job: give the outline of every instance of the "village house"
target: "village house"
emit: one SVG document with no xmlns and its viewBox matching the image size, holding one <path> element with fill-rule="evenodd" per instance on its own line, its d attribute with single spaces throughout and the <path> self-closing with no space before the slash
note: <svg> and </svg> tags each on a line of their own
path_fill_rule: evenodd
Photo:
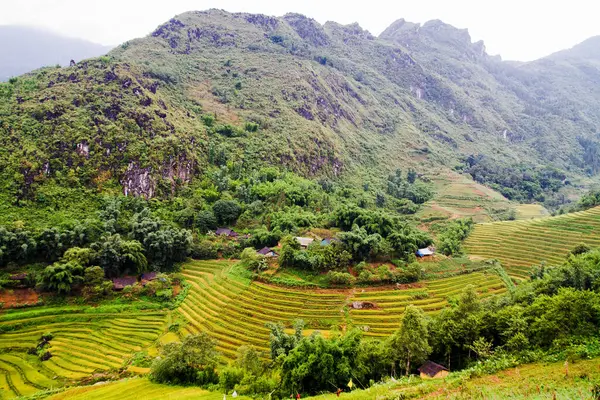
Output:
<svg viewBox="0 0 600 400">
<path fill-rule="evenodd" d="M 449 373 L 448 369 L 439 364 L 433 362 L 428 360 L 426 363 L 421 366 L 418 370 L 422 379 L 437 379 L 446 377 Z"/>
<path fill-rule="evenodd" d="M 118 291 L 122 290 L 127 286 L 131 286 L 137 283 L 137 277 L 133 276 L 124 276 L 126 277 L 112 279 L 113 285 L 113 289 Z"/>
<path fill-rule="evenodd" d="M 419 257 L 433 256 L 435 253 L 435 248 L 431 246 L 429 246 L 429 247 L 417 250 L 416 255 Z"/>
<path fill-rule="evenodd" d="M 219 236 L 225 236 L 233 238 L 237 238 L 239 235 L 238 233 L 231 229 L 227 228 L 218 228 L 215 232 L 216 235 Z"/>
<path fill-rule="evenodd" d="M 147 273 L 142 274 L 141 278 L 141 282 L 144 287 L 147 283 L 157 279 L 158 272 L 149 272 Z"/>
<path fill-rule="evenodd" d="M 299 243 L 301 248 L 306 249 L 314 242 L 314 239 L 313 238 L 303 237 L 295 237 L 294 239 Z"/>
<path fill-rule="evenodd" d="M 261 249 L 256 252 L 266 257 L 273 258 L 277 257 L 279 255 L 274 250 L 268 247 L 265 247 Z"/>
</svg>

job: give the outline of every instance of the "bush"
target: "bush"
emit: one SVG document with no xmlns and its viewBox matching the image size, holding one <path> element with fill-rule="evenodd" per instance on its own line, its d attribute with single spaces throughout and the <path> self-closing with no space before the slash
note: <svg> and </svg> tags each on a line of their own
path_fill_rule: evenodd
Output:
<svg viewBox="0 0 600 400">
<path fill-rule="evenodd" d="M 218 247 L 210 241 L 206 240 L 198 243 L 194 243 L 191 247 L 191 252 L 190 256 L 194 259 L 199 260 L 203 260 L 214 259 L 218 258 Z"/>
<path fill-rule="evenodd" d="M 337 285 L 349 285 L 353 284 L 356 280 L 351 274 L 344 272 L 329 271 L 327 275 L 327 279 L 330 284 Z"/>
<path fill-rule="evenodd" d="M 244 267 L 252 271 L 257 272 L 265 271 L 268 267 L 265 257 L 260 254 L 252 247 L 248 247 L 243 250 L 241 254 L 241 262 Z"/>
<path fill-rule="evenodd" d="M 241 368 L 229 366 L 220 370 L 219 379 L 219 386 L 226 392 L 234 389 L 236 385 L 240 383 L 244 377 L 244 370 Z"/>
</svg>

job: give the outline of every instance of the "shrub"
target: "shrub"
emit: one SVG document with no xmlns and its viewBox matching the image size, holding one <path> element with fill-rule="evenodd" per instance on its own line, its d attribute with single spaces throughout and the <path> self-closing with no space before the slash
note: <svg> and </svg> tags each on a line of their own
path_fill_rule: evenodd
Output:
<svg viewBox="0 0 600 400">
<path fill-rule="evenodd" d="M 220 370 L 219 379 L 219 385 L 224 391 L 228 391 L 233 390 L 235 386 L 241 382 L 244 377 L 244 369 L 237 367 L 229 366 Z"/>
<path fill-rule="evenodd" d="M 201 260 L 214 259 L 218 258 L 218 247 L 210 241 L 206 240 L 198 243 L 194 243 L 191 247 L 191 252 L 190 256 L 194 259 Z"/>
<path fill-rule="evenodd" d="M 327 278 L 330 284 L 339 285 L 349 285 L 353 284 L 356 280 L 351 274 L 344 272 L 329 271 L 327 275 Z"/>
</svg>

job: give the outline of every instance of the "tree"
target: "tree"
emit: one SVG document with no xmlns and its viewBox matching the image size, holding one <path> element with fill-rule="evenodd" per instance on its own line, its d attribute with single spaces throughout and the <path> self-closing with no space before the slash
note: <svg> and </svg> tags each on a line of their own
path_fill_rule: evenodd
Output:
<svg viewBox="0 0 600 400">
<path fill-rule="evenodd" d="M 86 268 L 85 267 L 83 280 L 86 285 L 91 286 L 95 286 L 100 284 L 104 281 L 105 275 L 104 271 L 101 267 L 97 266 L 94 266 Z"/>
<path fill-rule="evenodd" d="M 219 200 L 213 204 L 213 212 L 218 222 L 218 223 L 227 225 L 235 223 L 235 222 L 241 213 L 241 207 L 236 201 L 232 200 Z"/>
<path fill-rule="evenodd" d="M 89 248 L 72 247 L 65 252 L 61 260 L 65 262 L 73 261 L 78 263 L 83 266 L 89 265 L 93 257 L 93 251 Z"/>
<path fill-rule="evenodd" d="M 206 234 L 208 231 L 216 229 L 217 225 L 217 220 L 214 214 L 211 210 L 203 210 L 198 213 L 195 220 L 196 226 L 201 233 Z"/>
<path fill-rule="evenodd" d="M 368 234 L 365 228 L 354 225 L 352 231 L 348 232 L 344 232 L 339 235 L 339 237 L 342 242 L 357 261 L 362 261 L 374 256 L 378 253 L 382 240 L 381 234 Z"/>
<path fill-rule="evenodd" d="M 148 233 L 143 242 L 148 261 L 152 264 L 159 267 L 163 270 L 170 270 L 176 262 L 184 261 L 189 254 L 192 241 L 192 236 L 189 231 L 170 228 L 166 228 L 157 231 Z"/>
<path fill-rule="evenodd" d="M 243 250 L 240 257 L 242 265 L 246 268 L 252 271 L 256 272 L 265 271 L 268 267 L 265 257 L 257 252 L 254 248 L 248 247 Z"/>
<path fill-rule="evenodd" d="M 407 377 L 411 370 L 411 363 L 417 363 L 424 362 L 432 350 L 428 340 L 428 322 L 423 311 L 413 305 L 407 306 L 403 316 L 400 329 L 393 334 L 389 340 L 389 351 L 394 363 L 399 362 L 404 362 L 406 373 Z"/>
<path fill-rule="evenodd" d="M 326 339 L 319 334 L 315 334 L 301 339 L 297 346 L 283 359 L 281 371 L 281 384 L 285 391 L 294 391 L 307 392 L 313 395 L 332 388 L 345 386 L 357 370 L 357 364 L 361 335 L 359 331 L 353 330 L 343 336 Z"/>
<path fill-rule="evenodd" d="M 407 181 L 411 184 L 415 183 L 417 176 L 417 174 L 415 170 L 411 169 L 409 169 L 407 173 Z"/>
<path fill-rule="evenodd" d="M 117 276 L 126 272 L 131 272 L 140 273 L 146 270 L 148 265 L 147 260 L 144 254 L 144 248 L 140 242 L 133 240 L 129 241 L 122 239 L 119 234 L 116 234 L 102 237 L 99 242 L 93 243 L 91 247 L 95 255 L 94 262 L 103 268 L 107 276 Z"/>
<path fill-rule="evenodd" d="M 305 325 L 303 320 L 298 320 L 294 322 L 294 334 L 286 334 L 284 325 L 281 323 L 267 323 L 266 325 L 270 330 L 270 345 L 271 359 L 274 360 L 282 355 L 286 355 L 294 348 L 295 348 L 302 338 L 303 337 L 302 333 Z"/>
<path fill-rule="evenodd" d="M 190 384 L 195 383 L 200 385 L 217 382 L 218 378 L 214 370 L 218 363 L 220 355 L 216 348 L 216 341 L 205 332 L 201 332 L 196 335 L 189 335 L 184 338 L 182 342 L 175 342 L 166 344 L 161 350 L 160 355 L 152 364 L 150 377 L 154 382 L 176 384 Z"/>
<path fill-rule="evenodd" d="M 82 266 L 76 262 L 71 261 L 69 262 L 58 262 L 46 267 L 43 271 L 40 277 L 40 285 L 46 290 L 54 291 L 60 294 L 68 294 L 72 291 L 73 286 L 83 281 L 83 276 L 84 270 Z"/>
<path fill-rule="evenodd" d="M 30 232 L 22 230 L 10 231 L 5 228 L 0 226 L 0 266 L 3 266 L 10 262 L 23 263 L 35 255 L 37 245 Z"/>
</svg>

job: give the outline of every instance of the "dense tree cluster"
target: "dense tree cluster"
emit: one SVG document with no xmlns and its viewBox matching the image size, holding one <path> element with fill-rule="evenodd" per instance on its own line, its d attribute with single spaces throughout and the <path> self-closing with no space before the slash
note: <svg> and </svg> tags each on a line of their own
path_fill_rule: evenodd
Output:
<svg viewBox="0 0 600 400">
<path fill-rule="evenodd" d="M 551 167 L 547 167 L 538 169 L 534 169 L 530 166 L 521 164 L 515 165 L 509 165 L 501 164 L 488 157 L 481 155 L 471 155 L 465 159 L 465 167 L 464 171 L 470 174 L 474 180 L 480 183 L 486 184 L 497 190 L 509 199 L 517 201 L 526 202 L 536 201 L 543 202 L 567 184 L 566 175 L 561 171 Z"/>
</svg>

